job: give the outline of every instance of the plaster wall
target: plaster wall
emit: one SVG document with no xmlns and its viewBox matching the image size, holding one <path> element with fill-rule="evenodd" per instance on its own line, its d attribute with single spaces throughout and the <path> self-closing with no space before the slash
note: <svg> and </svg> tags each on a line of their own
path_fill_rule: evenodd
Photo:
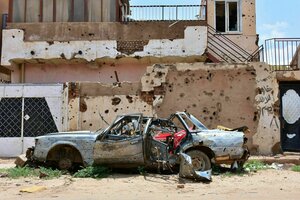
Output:
<svg viewBox="0 0 300 200">
<path fill-rule="evenodd" d="M 1 64 L 5 66 L 10 66 L 12 62 L 20 62 L 20 60 L 36 60 L 67 59 L 65 60 L 80 59 L 89 62 L 93 62 L 101 58 L 117 58 L 121 56 L 136 57 L 143 57 L 152 56 L 157 57 L 178 56 L 182 57 L 195 56 L 200 56 L 204 54 L 207 44 L 207 27 L 197 26 L 186 27 L 184 34 L 184 38 L 171 40 L 167 39 L 154 39 L 150 40 L 141 48 L 133 49 L 133 51 L 129 53 L 122 51 L 118 46 L 118 42 L 115 40 L 91 41 L 50 42 L 44 41 L 28 42 L 24 41 L 24 31 L 19 29 L 12 29 L 4 30 L 3 33 L 4 42 L 2 47 L 3 51 L 1 58 Z"/>
<path fill-rule="evenodd" d="M 215 128 L 219 125 L 234 128 L 244 126 L 248 126 L 251 131 L 247 135 L 249 140 L 248 145 L 252 153 L 269 154 L 276 152 L 280 136 L 280 131 L 278 114 L 278 99 L 276 99 L 278 92 L 278 84 L 276 84 L 276 74 L 270 72 L 268 66 L 262 63 L 241 64 L 241 65 L 206 64 L 202 63 L 184 64 L 159 65 L 157 64 L 147 68 L 146 72 L 139 83 L 120 83 L 114 86 L 97 83 L 78 83 L 75 88 L 70 93 L 75 95 L 69 98 L 69 126 L 70 130 L 85 129 L 95 130 L 98 127 L 106 127 L 104 120 L 110 124 L 117 114 L 142 112 L 149 116 L 156 115 L 160 117 L 167 117 L 173 112 L 185 110 L 193 114 L 203 122 L 208 128 Z"/>
</svg>

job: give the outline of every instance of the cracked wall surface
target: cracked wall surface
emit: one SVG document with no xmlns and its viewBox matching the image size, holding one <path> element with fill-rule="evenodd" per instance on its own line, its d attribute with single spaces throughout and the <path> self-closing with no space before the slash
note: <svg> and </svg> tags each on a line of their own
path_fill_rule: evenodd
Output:
<svg viewBox="0 0 300 200">
<path fill-rule="evenodd" d="M 173 112 L 186 110 L 194 115 L 204 123 L 208 128 L 215 128 L 219 125 L 231 128 L 246 126 L 250 127 L 250 133 L 247 133 L 248 140 L 248 145 L 252 153 L 266 155 L 280 153 L 279 88 L 278 81 L 287 81 L 300 80 L 300 72 L 283 72 L 277 73 L 269 71 L 269 66 L 263 63 L 238 64 L 234 65 L 220 64 L 203 64 L 205 63 L 179 64 L 158 64 L 148 67 L 140 82 L 125 82 L 112 85 L 106 85 L 99 83 L 79 83 L 74 87 L 73 98 L 69 96 L 69 118 L 71 130 L 84 129 L 94 130 L 99 127 L 106 127 L 104 120 L 111 123 L 115 116 L 119 114 L 141 112 L 149 116 L 167 117 Z"/>
<path fill-rule="evenodd" d="M 105 58 L 111 58 L 115 59 L 119 57 L 147 57 L 152 56 L 157 57 L 180 56 L 178 57 L 200 56 L 204 54 L 207 44 L 207 27 L 203 26 L 190 26 L 185 28 L 183 38 L 165 39 L 149 39 L 149 41 L 143 44 L 143 48 L 139 47 L 133 51 L 132 49 L 128 55 L 123 52 L 118 51 L 118 41 L 109 39 L 105 40 L 67 41 L 24 41 L 25 34 L 23 30 L 19 29 L 7 29 L 3 31 L 3 44 L 2 48 L 3 52 L 1 56 L 1 64 L 5 66 L 10 66 L 12 62 L 20 62 L 20 60 L 51 60 L 60 59 L 69 60 L 80 59 L 89 62 L 94 62 L 98 59 Z"/>
</svg>

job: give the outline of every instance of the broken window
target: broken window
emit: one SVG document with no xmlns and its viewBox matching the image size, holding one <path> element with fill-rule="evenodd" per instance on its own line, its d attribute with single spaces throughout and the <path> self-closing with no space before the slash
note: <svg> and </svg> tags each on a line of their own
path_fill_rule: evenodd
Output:
<svg viewBox="0 0 300 200">
<path fill-rule="evenodd" d="M 233 0 L 228 1 L 224 0 L 226 1 L 216 1 L 215 4 L 215 13 L 216 19 L 215 17 L 216 30 L 219 32 L 237 32 L 241 31 L 240 28 L 240 14 L 239 10 L 240 6 L 240 1 L 231 1 Z"/>
</svg>

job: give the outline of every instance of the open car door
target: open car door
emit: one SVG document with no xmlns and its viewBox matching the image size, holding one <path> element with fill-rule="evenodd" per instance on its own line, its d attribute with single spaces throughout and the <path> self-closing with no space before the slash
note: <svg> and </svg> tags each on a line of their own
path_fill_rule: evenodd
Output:
<svg viewBox="0 0 300 200">
<path fill-rule="evenodd" d="M 143 119 L 142 114 L 135 114 L 133 115 L 129 115 L 119 116 L 114 122 L 96 142 L 94 148 L 94 164 L 101 165 L 133 166 L 138 166 L 144 164 L 143 139 L 143 132 L 142 123 Z"/>
</svg>

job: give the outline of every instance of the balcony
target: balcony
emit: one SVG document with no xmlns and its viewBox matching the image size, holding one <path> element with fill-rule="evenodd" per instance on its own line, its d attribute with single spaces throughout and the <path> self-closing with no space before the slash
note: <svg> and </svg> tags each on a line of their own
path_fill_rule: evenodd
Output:
<svg viewBox="0 0 300 200">
<path fill-rule="evenodd" d="M 277 71 L 284 71 L 299 70 L 300 62 L 299 63 L 300 55 L 300 38 L 273 38 L 265 41 L 265 62 L 270 65 L 272 70 Z"/>
<path fill-rule="evenodd" d="M 184 21 L 201 20 L 206 21 L 206 5 L 146 5 L 144 6 L 130 6 L 129 13 L 126 12 L 127 10 L 126 6 L 121 7 L 122 15 L 122 21 Z"/>
<path fill-rule="evenodd" d="M 25 1 L 15 0 L 10 0 L 9 17 L 8 21 L 11 23 L 27 23 L 60 22 L 117 22 L 140 21 L 185 21 L 199 20 L 206 21 L 206 1 L 203 1 L 201 5 L 130 5 L 128 0 L 120 0 L 116 1 L 108 0 L 32 0 Z"/>
</svg>

